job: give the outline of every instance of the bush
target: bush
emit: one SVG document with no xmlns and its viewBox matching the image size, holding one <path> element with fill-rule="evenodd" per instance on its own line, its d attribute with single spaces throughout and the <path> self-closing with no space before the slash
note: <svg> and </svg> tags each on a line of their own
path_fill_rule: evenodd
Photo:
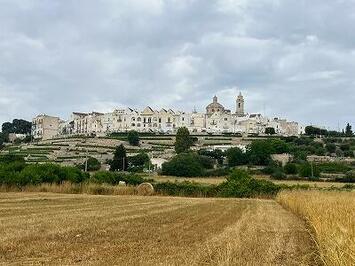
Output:
<svg viewBox="0 0 355 266">
<path fill-rule="evenodd" d="M 199 161 L 203 168 L 208 169 L 212 169 L 214 168 L 215 160 L 212 158 L 207 156 L 201 155 L 198 156 L 199 160 Z"/>
<path fill-rule="evenodd" d="M 332 143 L 327 143 L 325 147 L 328 152 L 331 153 L 335 153 L 336 149 L 336 145 Z"/>
<path fill-rule="evenodd" d="M 310 163 L 306 162 L 307 163 L 303 163 L 298 166 L 298 172 L 299 176 L 304 177 L 312 178 L 312 169 L 313 168 L 313 177 L 315 178 L 319 178 L 320 176 L 320 171 L 317 165 L 313 164 L 313 166 Z"/>
<path fill-rule="evenodd" d="M 90 171 L 95 171 L 100 170 L 101 166 L 101 164 L 97 159 L 93 157 L 89 157 L 87 160 L 87 170 Z M 81 165 L 80 164 L 80 168 L 84 170 L 85 168 L 85 163 Z"/>
<path fill-rule="evenodd" d="M 261 170 L 262 173 L 265 174 L 271 175 L 275 172 L 277 171 L 277 170 L 282 172 L 282 168 L 277 164 L 278 163 L 270 159 L 268 165 Z"/>
<path fill-rule="evenodd" d="M 164 175 L 168 175 L 185 177 L 202 176 L 204 171 L 203 166 L 202 166 L 200 161 L 199 156 L 193 153 L 183 153 L 176 155 L 171 161 L 163 163 L 162 168 L 162 174 Z"/>
<path fill-rule="evenodd" d="M 65 181 L 69 181 L 73 183 L 78 183 L 82 182 L 88 178 L 88 175 L 79 169 L 75 167 L 71 167 L 61 166 L 54 164 L 38 164 L 26 165 L 21 162 L 13 162 L 4 167 L 3 164 L 0 168 L 0 184 L 9 185 L 21 186 L 30 185 L 37 185 L 43 183 L 55 183 L 59 184 Z"/>
<path fill-rule="evenodd" d="M 263 180 L 259 180 L 251 178 L 249 174 L 244 170 L 237 169 L 232 173 L 226 181 L 219 185 L 217 189 L 218 191 L 218 196 L 227 197 L 247 197 L 247 198 L 259 196 L 271 196 L 276 195 L 280 188 L 280 187 L 269 181 Z"/>
<path fill-rule="evenodd" d="M 283 180 L 287 178 L 286 174 L 280 169 L 278 169 L 273 173 L 271 174 L 271 178 L 278 180 Z"/>
<path fill-rule="evenodd" d="M 352 168 L 344 163 L 330 162 L 328 163 L 322 163 L 317 165 L 318 169 L 319 167 L 320 172 L 325 173 L 345 173 L 350 170 Z"/>
<path fill-rule="evenodd" d="M 185 181 L 183 182 L 176 182 L 174 183 L 170 182 L 166 182 L 154 184 L 154 189 L 159 193 L 172 196 L 198 197 L 211 197 L 216 196 L 217 193 L 215 185 L 204 185 L 202 184 Z"/>
<path fill-rule="evenodd" d="M 229 168 L 218 168 L 216 169 L 208 170 L 204 172 L 203 176 L 208 177 L 215 177 L 226 176 L 230 174 L 231 173 L 231 169 Z"/>
<path fill-rule="evenodd" d="M 294 163 L 288 163 L 284 166 L 284 170 L 286 174 L 294 175 L 297 174 L 297 165 Z"/>
</svg>

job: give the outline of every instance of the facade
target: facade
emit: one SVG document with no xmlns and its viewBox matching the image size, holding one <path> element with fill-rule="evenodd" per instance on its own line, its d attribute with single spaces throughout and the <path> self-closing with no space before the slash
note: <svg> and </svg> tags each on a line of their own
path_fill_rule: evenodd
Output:
<svg viewBox="0 0 355 266">
<path fill-rule="evenodd" d="M 50 139 L 60 134 L 60 125 L 61 123 L 60 118 L 56 117 L 50 116 L 43 114 L 44 115 L 39 115 L 32 120 L 32 133 L 31 133 L 34 139 L 41 139 L 43 140 Z"/>
<path fill-rule="evenodd" d="M 103 135 L 116 132 L 126 132 L 130 130 L 135 130 L 139 132 L 175 133 L 179 127 L 187 127 L 190 132 L 201 133 L 209 133 L 220 134 L 225 133 L 256 134 L 260 135 L 265 134 L 265 127 L 274 127 L 276 134 L 285 136 L 298 135 L 301 130 L 297 122 L 289 122 L 284 119 L 275 118 L 271 119 L 264 117 L 260 114 L 249 114 L 245 112 L 244 105 L 244 98 L 241 93 L 236 98 L 236 107 L 235 112 L 225 108 L 218 100 L 217 96 L 214 96 L 212 102 L 206 106 L 206 113 L 175 111 L 171 109 L 167 109 L 155 110 L 148 106 L 144 110 L 140 111 L 131 108 L 117 109 L 109 113 L 100 113 L 96 112 L 86 113 L 74 112 L 69 120 L 62 122 L 59 118 L 42 115 L 33 119 L 33 129 L 32 133 L 34 138 L 47 139 L 55 136 L 76 135 Z"/>
</svg>

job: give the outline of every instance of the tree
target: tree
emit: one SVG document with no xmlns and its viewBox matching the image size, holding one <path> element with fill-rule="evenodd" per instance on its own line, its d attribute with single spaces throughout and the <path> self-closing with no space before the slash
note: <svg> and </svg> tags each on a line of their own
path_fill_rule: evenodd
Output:
<svg viewBox="0 0 355 266">
<path fill-rule="evenodd" d="M 143 170 L 143 168 L 146 164 L 150 162 L 150 161 L 149 157 L 147 153 L 142 152 L 134 156 L 128 157 L 128 161 L 129 169 L 132 170 Z"/>
<path fill-rule="evenodd" d="M 276 134 L 275 129 L 272 127 L 266 127 L 265 130 L 265 134 L 269 135 L 273 135 Z"/>
<path fill-rule="evenodd" d="M 247 148 L 247 154 L 249 161 L 249 163 L 256 165 L 267 165 L 271 158 L 271 154 L 275 153 L 274 147 L 273 146 L 271 142 L 266 140 L 254 140 Z"/>
<path fill-rule="evenodd" d="M 126 151 L 125 147 L 121 144 L 116 149 L 114 153 L 114 156 L 111 162 L 110 163 L 110 171 L 115 171 L 119 170 L 120 171 L 125 171 L 127 168 L 127 164 L 128 166 Z"/>
<path fill-rule="evenodd" d="M 28 121 L 21 119 L 14 119 L 12 123 L 8 122 L 3 123 L 2 126 L 2 132 L 6 134 L 10 133 L 23 134 L 30 134 L 31 132 L 32 123 Z"/>
<path fill-rule="evenodd" d="M 226 154 L 228 162 L 228 166 L 232 167 L 234 166 L 246 164 L 247 162 L 246 154 L 239 148 L 237 147 L 233 147 L 235 148 L 231 148 L 226 151 Z"/>
<path fill-rule="evenodd" d="M 162 168 L 162 174 L 165 175 L 175 176 L 188 177 L 200 176 L 202 175 L 204 171 L 203 166 L 202 166 L 198 155 L 193 153 L 180 153 L 174 157 L 168 162 L 163 163 Z"/>
<path fill-rule="evenodd" d="M 289 152 L 289 146 L 285 141 L 278 139 L 272 139 L 271 142 L 273 153 L 280 154 Z"/>
<path fill-rule="evenodd" d="M 345 135 L 349 137 L 352 136 L 353 136 L 352 127 L 349 123 L 347 123 L 345 131 Z"/>
<path fill-rule="evenodd" d="M 188 152 L 192 144 L 192 140 L 190 136 L 189 130 L 185 127 L 182 127 L 178 129 L 176 136 L 175 146 L 175 150 L 177 154 L 185 152 Z"/>
<path fill-rule="evenodd" d="M 101 166 L 101 164 L 96 158 L 92 157 L 88 157 L 87 161 L 87 171 L 95 171 L 100 170 Z M 85 169 L 85 165 L 86 163 L 85 163 L 80 166 L 81 169 Z"/>
<path fill-rule="evenodd" d="M 132 130 L 128 132 L 127 138 L 130 145 L 135 146 L 139 146 L 139 143 L 140 141 L 138 132 L 134 130 Z"/>
</svg>

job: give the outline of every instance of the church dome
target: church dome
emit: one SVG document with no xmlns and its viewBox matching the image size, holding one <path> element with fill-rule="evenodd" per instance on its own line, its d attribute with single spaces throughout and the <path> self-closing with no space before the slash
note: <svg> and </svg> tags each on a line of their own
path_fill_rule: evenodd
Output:
<svg viewBox="0 0 355 266">
<path fill-rule="evenodd" d="M 216 112 L 223 112 L 225 108 L 224 107 L 224 106 L 219 103 L 218 104 L 218 100 L 216 96 L 213 97 L 213 102 L 209 104 L 206 108 L 207 113 L 210 114 Z"/>
</svg>

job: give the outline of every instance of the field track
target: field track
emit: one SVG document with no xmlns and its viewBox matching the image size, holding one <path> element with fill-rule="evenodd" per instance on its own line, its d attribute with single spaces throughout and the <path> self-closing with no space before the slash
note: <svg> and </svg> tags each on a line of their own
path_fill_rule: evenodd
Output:
<svg viewBox="0 0 355 266">
<path fill-rule="evenodd" d="M 41 193 L 0 193 L 0 264 L 32 264 L 127 265 L 285 265 L 314 264 L 314 247 L 302 221 L 272 200 L 212 199 L 201 199 L 161 197 L 113 196 L 100 196 Z"/>
</svg>

